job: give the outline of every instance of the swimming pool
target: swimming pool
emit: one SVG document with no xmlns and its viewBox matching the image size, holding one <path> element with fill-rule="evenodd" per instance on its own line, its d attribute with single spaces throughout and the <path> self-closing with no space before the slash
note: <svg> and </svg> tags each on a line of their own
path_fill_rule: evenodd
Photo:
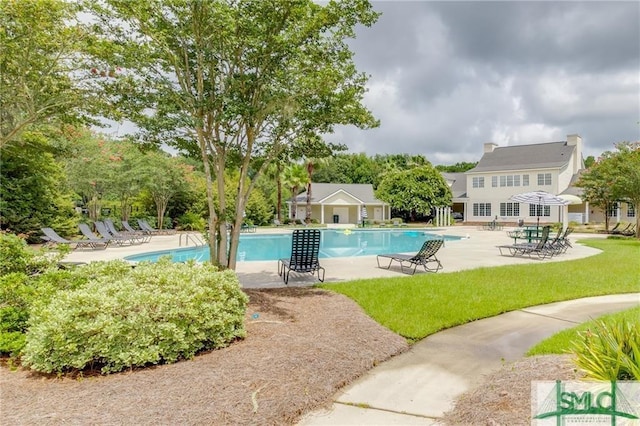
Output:
<svg viewBox="0 0 640 426">
<path fill-rule="evenodd" d="M 432 239 L 458 240 L 462 237 L 445 236 L 427 232 L 423 230 L 360 230 L 328 229 L 322 231 L 321 244 L 319 258 L 351 257 L 373 255 L 388 253 L 418 252 L 425 240 Z M 280 234 L 241 234 L 240 239 L 237 261 L 253 261 L 276 260 L 289 257 L 291 253 L 291 232 Z M 124 259 L 131 261 L 156 261 L 163 256 L 171 256 L 174 262 L 181 262 L 193 259 L 199 261 L 209 260 L 209 248 L 205 246 L 158 251 L 128 256 Z"/>
</svg>

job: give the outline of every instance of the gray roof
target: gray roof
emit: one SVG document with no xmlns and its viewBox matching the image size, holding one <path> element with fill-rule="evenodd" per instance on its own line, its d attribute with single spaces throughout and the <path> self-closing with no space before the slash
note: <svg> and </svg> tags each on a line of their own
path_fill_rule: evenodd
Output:
<svg viewBox="0 0 640 426">
<path fill-rule="evenodd" d="M 467 190 L 466 185 L 466 176 L 464 172 L 457 173 L 441 172 L 442 176 L 448 181 L 446 182 L 452 182 L 451 188 L 453 198 L 465 198 Z"/>
<path fill-rule="evenodd" d="M 471 170 L 467 173 L 480 172 L 534 169 L 539 168 L 560 168 L 568 164 L 570 158 L 576 147 L 567 145 L 566 141 L 564 142 L 556 142 L 525 145 L 517 145 L 502 147 L 496 147 L 492 152 L 484 154 L 475 168 Z"/>
<path fill-rule="evenodd" d="M 564 190 L 560 195 L 564 194 L 577 196 L 582 197 L 582 196 L 584 192 L 582 188 L 581 187 L 577 187 L 576 184 L 583 170 L 581 170 L 577 172 L 579 173 L 574 174 L 567 189 Z"/>
<path fill-rule="evenodd" d="M 373 186 L 370 184 L 347 184 L 325 183 L 312 183 L 312 202 L 317 203 L 331 195 L 341 190 L 360 200 L 366 204 L 383 204 L 383 202 L 377 199 L 374 194 Z M 296 198 L 299 203 L 301 201 L 306 202 L 306 191 L 297 196 Z"/>
</svg>

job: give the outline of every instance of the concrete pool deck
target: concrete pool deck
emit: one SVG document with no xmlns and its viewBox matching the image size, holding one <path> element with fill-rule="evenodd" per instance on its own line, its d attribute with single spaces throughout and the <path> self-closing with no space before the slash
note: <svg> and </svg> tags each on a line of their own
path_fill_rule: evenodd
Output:
<svg viewBox="0 0 640 426">
<path fill-rule="evenodd" d="M 421 229 L 429 233 L 462 237 L 462 240 L 446 241 L 445 246 L 436 254 L 444 268 L 437 273 L 446 273 L 475 268 L 519 264 L 564 261 L 596 255 L 600 251 L 575 242 L 581 239 L 592 238 L 605 238 L 603 234 L 572 234 L 570 239 L 573 246 L 565 253 L 549 259 L 541 260 L 535 258 L 502 256 L 496 245 L 513 244 L 506 232 L 516 228 L 505 228 L 500 231 L 486 231 L 474 226 L 453 226 L 440 228 L 429 227 L 425 228 L 403 228 L 398 231 Z M 185 232 L 172 235 L 154 236 L 149 243 L 130 246 L 111 246 L 104 250 L 77 250 L 66 256 L 65 261 L 74 262 L 87 262 L 105 260 L 120 259 L 130 255 L 189 246 L 194 246 L 190 238 L 188 244 Z M 393 267 L 389 270 L 378 268 L 375 256 L 320 259 L 320 263 L 326 270 L 325 282 L 334 282 L 365 278 L 401 277 L 406 275 L 401 273 L 398 268 Z M 277 273 L 277 261 L 246 261 L 237 263 L 236 273 L 242 286 L 246 288 L 270 288 L 283 287 L 284 283 Z M 308 286 L 318 282 L 317 278 L 307 274 L 291 274 L 288 286 Z M 294 228 L 258 228 L 257 233 L 262 234 L 292 232 Z M 418 273 L 427 273 L 418 269 Z"/>
</svg>

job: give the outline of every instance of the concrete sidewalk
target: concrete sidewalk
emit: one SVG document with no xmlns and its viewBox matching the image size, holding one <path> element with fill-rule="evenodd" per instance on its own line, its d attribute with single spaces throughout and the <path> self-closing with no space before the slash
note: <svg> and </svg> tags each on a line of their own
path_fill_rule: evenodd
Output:
<svg viewBox="0 0 640 426">
<path fill-rule="evenodd" d="M 593 318 L 609 313 L 627 309 L 640 304 L 640 293 L 587 298 L 532 307 L 477 321 L 440 332 L 428 337 L 415 345 L 407 352 L 395 357 L 375 368 L 337 394 L 331 408 L 319 410 L 306 415 L 299 424 L 304 425 L 435 425 L 445 412 L 453 408 L 455 399 L 466 391 L 481 383 L 482 378 L 488 373 L 499 368 L 505 362 L 513 362 L 522 357 L 530 347 L 561 330 L 572 327 Z"/>
</svg>

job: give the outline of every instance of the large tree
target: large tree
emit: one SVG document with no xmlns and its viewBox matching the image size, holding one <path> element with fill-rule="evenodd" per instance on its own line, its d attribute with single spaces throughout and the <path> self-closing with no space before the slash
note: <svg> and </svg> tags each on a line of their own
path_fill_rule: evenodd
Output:
<svg viewBox="0 0 640 426">
<path fill-rule="evenodd" d="M 616 172 L 613 168 L 611 161 L 607 161 L 601 158 L 600 160 L 595 162 L 586 170 L 581 174 L 576 186 L 583 188 L 582 198 L 594 206 L 601 208 L 605 213 L 605 230 L 609 231 L 609 217 L 608 212 L 610 207 L 616 200 L 613 183 Z"/>
<path fill-rule="evenodd" d="M 611 167 L 615 172 L 612 184 L 614 193 L 619 201 L 623 201 L 634 206 L 636 222 L 636 237 L 640 239 L 640 142 L 631 143 L 625 142 L 616 145 L 616 151 L 604 154 L 606 161 L 611 163 Z"/>
<path fill-rule="evenodd" d="M 75 21 L 77 3 L 59 0 L 0 0 L 0 149 L 10 142 L 19 140 L 19 136 L 31 126 L 54 121 L 77 121 L 83 119 L 83 111 L 92 109 L 92 92 L 84 85 L 82 75 L 87 76 L 88 72 L 78 72 L 83 68 L 80 53 L 86 48 L 87 34 Z"/>
<path fill-rule="evenodd" d="M 9 144 L 2 151 L 2 165 L 0 169 L 0 229 L 27 236 L 31 242 L 42 242 L 37 238 L 42 227 L 52 227 L 62 235 L 76 235 L 77 217 L 73 208 L 72 193 L 68 188 L 63 166 L 54 159 L 55 150 L 50 142 L 50 129 L 32 129 L 21 133 L 17 138 L 18 143 Z"/>
<path fill-rule="evenodd" d="M 431 213 L 432 208 L 451 205 L 452 194 L 449 187 L 441 174 L 430 165 L 424 165 L 401 171 L 390 172 L 384 176 L 376 191 L 376 197 L 390 204 L 392 208 L 408 212 L 411 218 L 415 217 L 416 213 L 427 215 Z"/>
<path fill-rule="evenodd" d="M 199 155 L 203 163 L 206 177 L 212 262 L 234 268 L 242 215 L 236 214 L 229 242 L 226 230 L 227 210 L 242 212 L 258 176 L 297 138 L 331 132 L 335 124 L 354 124 L 364 128 L 378 124 L 361 102 L 367 77 L 357 71 L 345 39 L 355 37 L 354 27 L 359 24 L 371 25 L 377 17 L 367 0 L 331 2 L 321 5 L 309 0 L 227 0 L 193 1 L 105 0 L 87 3 L 102 30 L 102 39 L 94 53 L 102 59 L 101 68 L 122 67 L 122 72 L 114 79 L 101 79 L 115 118 L 126 117 L 138 125 L 140 140 L 171 145 Z M 224 174 L 226 167 L 240 171 L 234 206 L 228 205 L 224 190 Z M 214 191 L 217 195 L 218 207 L 214 206 Z"/>
<path fill-rule="evenodd" d="M 623 142 L 616 145 L 616 150 L 604 152 L 600 158 L 580 176 L 577 186 L 582 187 L 584 192 L 584 199 L 601 208 L 605 211 L 605 229 L 609 230 L 609 220 L 607 212 L 613 203 L 622 201 L 634 206 L 636 221 L 636 236 L 640 239 L 640 142 Z"/>
</svg>

